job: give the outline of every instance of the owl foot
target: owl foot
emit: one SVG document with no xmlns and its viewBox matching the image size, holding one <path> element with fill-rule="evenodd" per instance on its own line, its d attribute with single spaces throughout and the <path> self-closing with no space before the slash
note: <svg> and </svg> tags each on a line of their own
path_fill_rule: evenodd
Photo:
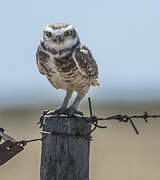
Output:
<svg viewBox="0 0 160 180">
<path fill-rule="evenodd" d="M 73 107 L 69 107 L 71 108 L 68 108 L 66 113 L 69 117 L 73 117 L 74 115 L 78 115 L 84 117 L 84 116 L 83 112 L 79 111 L 75 108 Z"/>
<path fill-rule="evenodd" d="M 66 114 L 67 110 L 67 108 L 66 107 L 62 107 L 56 110 L 50 111 L 46 114 L 49 115 L 61 115 Z"/>
</svg>

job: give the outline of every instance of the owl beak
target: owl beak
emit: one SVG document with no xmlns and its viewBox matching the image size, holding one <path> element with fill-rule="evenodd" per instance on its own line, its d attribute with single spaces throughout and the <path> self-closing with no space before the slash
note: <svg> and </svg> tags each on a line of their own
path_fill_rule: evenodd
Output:
<svg viewBox="0 0 160 180">
<path fill-rule="evenodd" d="M 64 37 L 61 35 L 57 35 L 55 41 L 56 39 L 56 43 L 59 44 L 63 42 L 64 41 Z"/>
</svg>

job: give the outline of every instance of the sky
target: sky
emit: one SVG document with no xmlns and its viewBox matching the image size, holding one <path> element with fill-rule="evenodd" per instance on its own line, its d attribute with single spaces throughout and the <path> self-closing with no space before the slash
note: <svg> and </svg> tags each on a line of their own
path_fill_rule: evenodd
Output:
<svg viewBox="0 0 160 180">
<path fill-rule="evenodd" d="M 145 99 L 160 99 L 159 91 L 160 89 L 160 55 L 159 51 L 160 45 L 160 1 L 156 0 L 111 0 L 87 1 L 83 0 L 79 1 L 71 0 L 65 1 L 43 0 L 26 0 L 28 1 L 17 0 L 11 1 L 7 0 L 1 2 L 0 9 L 0 20 L 1 24 L 0 33 L 1 64 L 0 77 L 0 104 L 12 103 L 37 101 L 60 98 L 64 95 L 64 92 L 55 90 L 49 83 L 44 76 L 39 73 L 37 68 L 35 56 L 37 47 L 39 43 L 41 34 L 44 27 L 48 24 L 52 24 L 62 22 L 74 25 L 79 33 L 81 43 L 89 47 L 93 55 L 97 62 L 100 71 L 99 80 L 101 84 L 101 88 L 92 88 L 87 96 L 94 97 L 98 99 L 125 101 L 136 98 Z"/>
</svg>

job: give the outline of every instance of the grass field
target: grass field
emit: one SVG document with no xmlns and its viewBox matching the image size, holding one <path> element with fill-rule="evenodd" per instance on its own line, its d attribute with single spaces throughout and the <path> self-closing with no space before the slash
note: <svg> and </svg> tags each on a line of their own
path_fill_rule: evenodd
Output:
<svg viewBox="0 0 160 180">
<path fill-rule="evenodd" d="M 111 122 L 106 122 L 109 128 L 105 129 L 98 129 L 93 134 L 93 142 L 91 142 L 90 167 L 90 180 L 107 180 L 105 179 L 113 180 L 152 180 L 160 180 L 160 158 L 159 154 L 160 150 L 160 119 L 153 119 L 147 124 L 142 120 L 136 120 L 134 121 L 140 133 L 139 137 L 136 135 L 129 123 Z M 34 138 L 40 137 L 40 130 L 36 124 L 43 109 L 47 108 L 51 109 L 51 105 L 43 107 L 24 107 L 4 109 L 0 112 L 0 127 L 3 127 L 7 132 L 18 140 Z M 41 142 L 35 142 L 27 145 L 23 151 L 4 165 L 0 167 L 0 179 L 7 180 L 39 180 L 40 158 L 40 154 Z M 152 103 L 128 104 L 114 104 L 94 105 L 94 111 L 97 116 L 106 116 L 119 113 L 128 114 L 143 113 L 144 109 L 150 113 L 160 113 L 160 104 Z M 88 114 L 86 110 L 87 106 L 82 105 L 81 110 Z"/>
</svg>

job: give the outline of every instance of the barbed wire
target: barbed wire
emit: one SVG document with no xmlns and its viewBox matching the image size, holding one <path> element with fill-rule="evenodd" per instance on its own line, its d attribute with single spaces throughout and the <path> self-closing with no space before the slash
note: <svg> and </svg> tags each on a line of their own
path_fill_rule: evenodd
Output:
<svg viewBox="0 0 160 180">
<path fill-rule="evenodd" d="M 94 127 L 93 128 L 91 131 L 91 133 L 97 129 L 95 128 L 107 128 L 107 126 L 102 126 L 98 125 L 99 121 L 104 121 L 109 120 L 107 121 L 118 120 L 119 122 L 123 122 L 125 123 L 130 122 L 130 123 L 132 126 L 137 135 L 139 135 L 139 132 L 135 125 L 133 121 L 133 119 L 144 119 L 145 122 L 148 123 L 148 119 L 151 118 L 160 118 L 160 115 L 150 114 L 149 113 L 145 111 L 142 115 L 134 115 L 118 114 L 106 117 L 100 118 L 102 117 L 97 117 L 94 115 L 93 114 L 92 106 L 90 96 L 88 99 L 89 105 L 90 117 L 86 117 L 85 120 L 92 123 Z"/>
<path fill-rule="evenodd" d="M 89 107 L 90 117 L 81 117 L 87 122 L 85 123 L 90 123 L 94 126 L 93 127 L 89 133 L 85 134 L 76 134 L 74 135 L 70 134 L 66 134 L 62 133 L 54 132 L 41 131 L 42 137 L 40 138 L 33 139 L 27 140 L 18 141 L 16 140 L 12 137 L 5 133 L 3 128 L 0 128 L 0 142 L 3 138 L 4 142 L 5 143 L 0 144 L 0 166 L 16 155 L 18 153 L 22 151 L 27 144 L 33 142 L 37 141 L 41 141 L 43 137 L 43 134 L 45 135 L 49 135 L 58 136 L 65 138 L 71 137 L 72 138 L 78 138 L 76 139 L 82 138 L 85 140 L 92 141 L 92 137 L 91 134 L 98 128 L 107 128 L 107 126 L 103 126 L 99 125 L 99 122 L 102 121 L 110 121 L 117 120 L 124 123 L 130 122 L 130 123 L 137 135 L 139 135 L 139 132 L 133 121 L 135 119 L 143 119 L 147 124 L 149 118 L 160 118 L 160 115 L 150 114 L 149 113 L 145 111 L 142 115 L 134 115 L 118 114 L 106 117 L 98 117 L 94 115 L 93 114 L 92 106 L 90 96 L 88 99 Z M 40 120 L 38 124 L 40 124 L 40 128 L 43 127 L 43 122 L 44 118 L 47 114 L 48 111 L 44 111 L 42 115 L 40 116 Z M 77 117 L 76 115 L 75 118 Z M 5 153 L 5 157 L 4 155 Z"/>
<path fill-rule="evenodd" d="M 89 133 L 88 135 L 95 131 L 98 128 L 107 128 L 107 126 L 105 126 L 99 125 L 99 122 L 102 121 L 109 121 L 118 120 L 120 122 L 127 123 L 129 122 L 137 135 L 139 135 L 139 132 L 136 126 L 133 121 L 135 119 L 142 119 L 146 122 L 144 123 L 148 123 L 148 119 L 151 118 L 160 118 L 160 115 L 150 114 L 149 113 L 145 111 L 142 115 L 134 115 L 118 114 L 106 117 L 98 117 L 94 115 L 93 114 L 92 106 L 91 102 L 91 98 L 89 96 L 88 101 L 89 107 L 90 117 L 86 117 L 82 116 L 83 119 L 87 122 L 92 124 L 93 126 L 93 127 Z M 40 124 L 40 129 L 43 125 L 43 120 L 46 115 L 47 115 L 48 111 L 49 110 L 45 110 L 41 116 L 40 117 L 40 121 L 37 123 Z M 55 135 L 56 135 L 56 133 L 52 133 Z M 62 134 L 61 134 L 62 136 L 64 135 Z M 78 116 L 73 116 L 76 117 Z M 56 114 L 55 116 L 57 116 Z"/>
<path fill-rule="evenodd" d="M 82 117 L 87 123 L 91 123 L 93 126 L 93 127 L 89 133 L 85 135 L 73 135 L 60 133 L 54 132 L 49 132 L 41 131 L 42 134 L 48 134 L 56 136 L 71 137 L 82 138 L 90 140 L 92 140 L 90 134 L 96 130 L 98 128 L 107 128 L 107 126 L 105 126 L 99 125 L 99 122 L 102 121 L 110 121 L 117 120 L 124 123 L 130 122 L 130 123 L 134 130 L 137 135 L 139 135 L 139 132 L 133 121 L 133 119 L 144 119 L 145 122 L 148 123 L 148 119 L 151 118 L 160 118 L 160 115 L 150 114 L 149 113 L 145 111 L 142 115 L 134 115 L 118 114 L 106 117 L 98 117 L 94 115 L 93 114 L 92 106 L 90 97 L 88 97 L 88 101 L 89 107 L 90 117 Z M 7 140 L 14 141 L 15 141 L 13 138 L 5 134 L 3 128 L 0 128 L 0 142 L 2 138 Z M 17 141 L 18 144 L 22 146 L 25 146 L 27 143 L 37 141 L 42 140 L 42 138 L 35 138 L 37 139 L 25 140 L 21 141 Z M 47 114 L 48 110 L 45 110 L 41 116 L 40 117 L 40 121 L 36 124 L 40 124 L 40 129 L 43 125 L 43 122 L 44 118 Z M 88 138 L 87 136 L 88 134 Z"/>
</svg>

